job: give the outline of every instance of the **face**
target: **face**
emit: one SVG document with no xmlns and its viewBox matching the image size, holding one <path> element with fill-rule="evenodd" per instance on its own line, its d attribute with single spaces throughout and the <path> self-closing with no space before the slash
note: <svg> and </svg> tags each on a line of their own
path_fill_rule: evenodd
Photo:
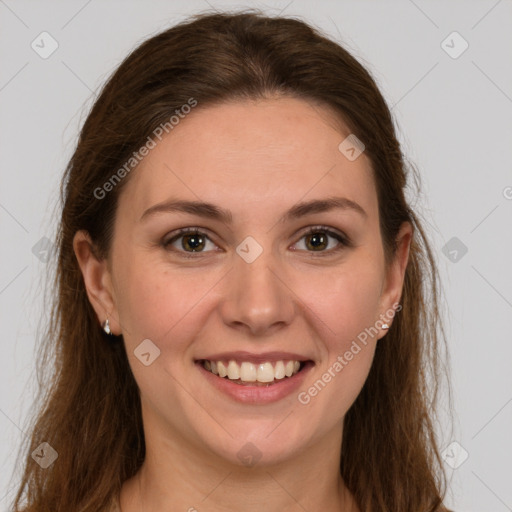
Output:
<svg viewBox="0 0 512 512">
<path fill-rule="evenodd" d="M 408 251 L 410 229 L 402 227 L 399 250 L 391 267 L 385 267 L 376 191 L 369 159 L 363 153 L 353 161 L 337 148 L 350 132 L 341 130 L 329 110 L 297 99 L 282 98 L 250 102 L 235 102 L 195 109 L 147 155 L 131 177 L 120 195 L 108 265 L 81 257 L 78 237 L 74 246 L 87 282 L 89 295 L 102 322 L 108 310 L 112 332 L 123 335 L 132 371 L 140 389 L 146 433 L 161 434 L 174 444 L 240 464 L 246 456 L 261 457 L 260 464 L 284 461 L 327 439 L 341 437 L 343 418 L 360 391 L 370 370 L 377 340 L 385 335 L 381 320 L 391 325 L 393 305 L 399 301 Z M 178 209 L 177 201 L 207 203 L 214 206 Z M 337 198 L 336 206 L 314 202 Z M 92 275 L 99 276 L 96 289 Z"/>
</svg>

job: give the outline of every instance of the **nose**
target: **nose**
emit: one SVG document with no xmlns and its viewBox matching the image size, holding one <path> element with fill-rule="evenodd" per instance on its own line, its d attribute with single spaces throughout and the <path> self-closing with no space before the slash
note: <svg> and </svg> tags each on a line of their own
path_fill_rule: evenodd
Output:
<svg viewBox="0 0 512 512">
<path fill-rule="evenodd" d="M 228 276 L 225 298 L 221 306 L 221 313 L 224 323 L 230 327 L 257 336 L 269 335 L 282 328 L 291 324 L 294 316 L 299 309 L 296 305 L 296 300 L 284 271 L 271 256 L 270 251 L 265 251 L 253 262 L 249 263 L 237 255 L 235 259 L 234 266 Z"/>
</svg>

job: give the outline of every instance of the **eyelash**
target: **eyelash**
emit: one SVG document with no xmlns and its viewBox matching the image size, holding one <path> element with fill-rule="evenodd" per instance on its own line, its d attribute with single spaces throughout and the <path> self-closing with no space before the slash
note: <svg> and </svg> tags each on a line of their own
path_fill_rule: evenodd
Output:
<svg viewBox="0 0 512 512">
<path fill-rule="evenodd" d="M 325 226 L 320 225 L 311 227 L 298 239 L 300 240 L 309 235 L 323 233 L 335 239 L 339 242 L 339 245 L 332 249 L 320 251 L 309 251 L 313 256 L 317 254 L 321 255 L 324 254 L 331 255 L 338 252 L 342 249 L 353 246 L 350 240 L 346 235 L 336 232 Z M 185 258 L 195 258 L 200 256 L 204 252 L 211 252 L 209 251 L 189 252 L 172 249 L 173 250 L 167 248 L 174 242 L 185 235 L 202 235 L 212 242 L 213 242 L 208 235 L 196 227 L 189 227 L 187 228 L 183 228 L 175 232 L 174 236 L 163 241 L 162 246 L 167 250 L 179 253 Z"/>
</svg>

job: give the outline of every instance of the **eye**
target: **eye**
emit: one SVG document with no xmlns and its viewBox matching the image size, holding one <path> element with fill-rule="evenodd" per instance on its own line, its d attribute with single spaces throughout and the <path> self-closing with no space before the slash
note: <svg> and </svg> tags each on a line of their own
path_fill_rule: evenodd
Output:
<svg viewBox="0 0 512 512">
<path fill-rule="evenodd" d="M 168 239 L 164 240 L 162 244 L 165 249 L 169 249 L 170 245 L 174 246 L 176 252 L 185 252 L 184 257 L 195 257 L 187 254 L 193 253 L 210 252 L 202 250 L 208 245 L 208 241 L 211 245 L 215 246 L 204 232 L 202 232 L 197 228 L 191 227 L 193 228 L 184 228 L 179 230 L 175 235 Z M 180 248 L 176 248 L 176 244 L 181 238 Z"/>
<path fill-rule="evenodd" d="M 336 232 L 324 226 L 315 226 L 308 229 L 299 240 L 306 239 L 305 250 L 312 252 L 332 253 L 351 246 L 350 239 L 341 233 Z M 324 250 L 329 246 L 329 238 L 334 239 L 339 243 L 329 250 Z"/>
</svg>

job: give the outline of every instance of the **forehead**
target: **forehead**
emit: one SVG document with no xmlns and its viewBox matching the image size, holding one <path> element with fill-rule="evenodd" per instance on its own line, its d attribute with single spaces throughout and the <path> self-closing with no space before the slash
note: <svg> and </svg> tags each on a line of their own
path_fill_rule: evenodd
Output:
<svg viewBox="0 0 512 512">
<path fill-rule="evenodd" d="M 280 98 L 255 101 L 238 101 L 203 107 L 199 105 L 176 125 L 148 154 L 134 171 L 120 197 L 119 208 L 129 207 L 127 214 L 139 218 L 146 208 L 172 197 L 213 202 L 233 210 L 235 214 L 254 213 L 253 207 L 268 208 L 290 206 L 299 201 L 341 194 L 359 203 L 370 215 L 376 211 L 376 196 L 370 161 L 364 153 L 351 162 L 339 149 L 339 145 L 350 133 L 328 108 L 295 98 Z"/>
</svg>

